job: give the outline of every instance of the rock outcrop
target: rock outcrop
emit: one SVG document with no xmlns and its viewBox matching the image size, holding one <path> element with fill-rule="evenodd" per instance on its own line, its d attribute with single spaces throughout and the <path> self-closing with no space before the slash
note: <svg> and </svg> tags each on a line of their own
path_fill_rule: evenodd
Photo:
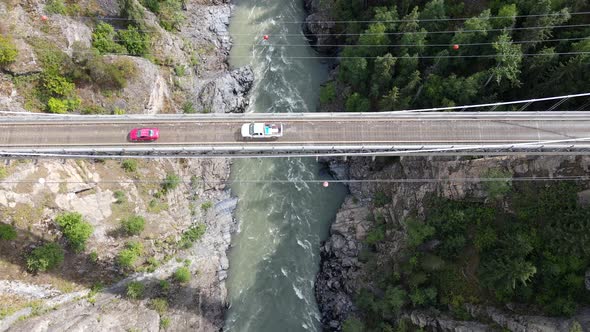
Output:
<svg viewBox="0 0 590 332">
<path fill-rule="evenodd" d="M 244 112 L 249 103 L 248 93 L 252 86 L 254 79 L 254 75 L 252 69 L 248 66 L 233 70 L 207 83 L 201 88 L 197 99 L 198 105 L 202 105 L 202 111 L 218 113 L 239 113 Z"/>
<path fill-rule="evenodd" d="M 334 5 L 334 1 L 306 0 L 304 4 L 306 9 L 309 14 L 306 18 L 303 24 L 303 31 L 305 35 L 310 41 L 310 45 L 320 52 L 326 54 L 335 53 L 339 47 L 334 45 L 342 44 L 343 40 L 343 37 L 337 34 L 339 28 L 343 27 L 338 25 L 331 13 Z"/>
</svg>

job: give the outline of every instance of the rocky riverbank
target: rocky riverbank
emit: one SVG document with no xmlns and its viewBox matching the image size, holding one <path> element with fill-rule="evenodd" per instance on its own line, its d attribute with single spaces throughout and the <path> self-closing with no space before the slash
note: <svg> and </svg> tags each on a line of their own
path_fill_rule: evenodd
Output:
<svg viewBox="0 0 590 332">
<path fill-rule="evenodd" d="M 390 225 L 383 241 L 377 244 L 375 259 L 378 265 L 398 257 L 407 244 L 407 233 L 401 221 L 410 214 L 424 216 L 425 198 L 432 194 L 453 200 L 464 200 L 482 202 L 488 198 L 482 183 L 461 181 L 451 182 L 419 181 L 431 179 L 459 179 L 484 177 L 488 169 L 499 168 L 508 171 L 515 177 L 534 176 L 555 177 L 559 176 L 586 175 L 590 172 L 590 157 L 566 157 L 504 157 L 469 159 L 403 157 L 399 159 L 378 159 L 374 162 L 367 158 L 353 158 L 346 163 L 339 160 L 327 160 L 336 176 L 358 180 L 363 179 L 411 179 L 415 181 L 403 183 L 354 183 L 349 186 L 351 193 L 340 210 L 331 228 L 330 237 L 321 248 L 322 263 L 316 282 L 316 296 L 322 315 L 322 323 L 327 330 L 340 331 L 344 320 L 356 310 L 353 299 L 361 288 L 370 287 L 368 265 L 363 261 L 362 252 L 367 249 L 366 239 L 367 231 L 375 225 L 368 216 L 377 212 L 382 215 L 386 224 Z M 414 325 L 446 331 L 474 330 L 485 331 L 494 329 L 489 323 L 480 323 L 479 319 L 515 331 L 568 331 L 576 321 L 585 329 L 589 328 L 590 319 L 587 309 L 582 309 L 571 319 L 559 319 L 515 314 L 511 308 L 494 308 L 468 304 L 466 309 L 477 321 L 456 321 L 439 313 L 419 311 L 408 312 L 404 314 Z M 374 199 L 378 192 L 384 193 L 388 200 L 377 205 Z M 581 205 L 586 200 L 587 190 L 578 194 Z"/>
<path fill-rule="evenodd" d="M 9 162 L 0 169 L 0 223 L 14 225 L 18 238 L 8 241 L 0 239 L 0 319 L 0 331 L 55 330 L 76 329 L 97 331 L 114 329 L 157 331 L 162 328 L 178 331 L 219 331 L 222 327 L 226 304 L 227 250 L 236 224 L 232 214 L 237 202 L 223 182 L 230 176 L 229 160 L 182 159 L 177 161 L 159 160 L 140 161 L 133 166 L 113 160 L 77 161 L 22 160 Z M 249 67 L 230 70 L 226 61 L 232 43 L 227 30 L 232 9 L 228 1 L 186 1 L 182 14 L 187 18 L 177 31 L 168 32 L 158 25 L 158 18 L 134 0 L 128 3 L 142 11 L 145 25 L 156 31 L 151 43 L 152 60 L 124 55 L 106 55 L 107 61 L 132 60 L 136 72 L 116 94 L 100 92 L 92 85 L 76 84 L 75 92 L 89 108 L 106 114 L 122 110 L 127 113 L 242 112 L 248 104 L 248 96 L 254 77 Z M 25 5 L 9 1 L 0 3 L 0 15 L 18 50 L 18 57 L 0 76 L 0 107 L 4 110 L 25 112 L 38 110 L 26 82 L 44 69 L 37 49 L 39 40 L 55 44 L 70 57 L 76 45 L 91 46 L 91 24 L 84 17 L 48 14 L 45 1 L 28 1 Z M 67 252 L 64 262 L 57 270 L 36 274 L 27 273 L 25 255 L 40 244 L 53 240 L 67 246 L 53 219 L 65 210 L 79 212 L 94 228 L 85 251 L 77 254 Z M 131 272 L 117 265 L 117 256 L 129 241 L 141 242 L 143 253 Z M 121 11 L 120 1 L 80 1 L 80 7 L 94 8 L 103 17 L 117 17 Z M 120 222 L 131 215 L 142 216 L 146 222 L 145 230 L 138 236 L 126 237 L 119 233 Z M 207 230 L 194 244 L 179 246 L 189 229 L 203 226 Z M 143 284 L 143 294 L 132 299 L 125 295 L 127 286 L 132 280 Z M 179 186 L 161 193 L 161 182 L 170 173 L 178 178 Z M 180 267 L 187 267 L 192 276 L 188 282 L 176 283 L 172 275 Z"/>
</svg>

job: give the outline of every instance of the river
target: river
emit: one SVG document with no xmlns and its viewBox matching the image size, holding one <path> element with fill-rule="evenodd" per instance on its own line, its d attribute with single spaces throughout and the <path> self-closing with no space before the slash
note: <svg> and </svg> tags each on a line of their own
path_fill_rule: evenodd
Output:
<svg viewBox="0 0 590 332">
<path fill-rule="evenodd" d="M 229 275 L 227 283 L 230 306 L 226 317 L 225 331 L 321 331 L 320 317 L 314 294 L 314 283 L 320 260 L 319 251 L 320 242 L 327 237 L 330 224 L 346 194 L 346 188 L 341 184 L 332 183 L 326 189 L 319 183 L 294 182 L 290 183 L 239 183 L 239 180 L 279 180 L 332 179 L 314 158 L 291 158 L 287 159 L 258 159 L 238 160 L 232 166 L 232 192 L 240 198 L 236 214 L 241 227 L 232 240 Z M 290 57 L 317 56 L 310 47 L 290 47 L 286 46 L 306 44 L 300 24 L 287 22 L 299 22 L 304 19 L 303 0 L 237 0 L 230 26 L 234 44 L 230 58 L 231 66 L 252 65 L 256 79 L 251 95 L 250 112 L 317 112 L 320 84 L 327 79 L 328 67 L 317 59 L 290 59 Z M 268 41 L 264 40 L 263 35 L 268 35 Z"/>
</svg>

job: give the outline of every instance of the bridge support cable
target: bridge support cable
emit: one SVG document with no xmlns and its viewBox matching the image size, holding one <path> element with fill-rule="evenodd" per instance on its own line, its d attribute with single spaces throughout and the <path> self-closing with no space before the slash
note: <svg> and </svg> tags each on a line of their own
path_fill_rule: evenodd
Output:
<svg viewBox="0 0 590 332">
<path fill-rule="evenodd" d="M 561 100 L 556 103 L 548 109 L 545 111 L 549 112 L 553 111 L 556 108 L 562 104 L 570 98 L 565 98 Z"/>
<path fill-rule="evenodd" d="M 321 116 L 322 113 L 242 113 L 224 114 L 220 115 L 216 114 L 183 114 L 165 115 L 161 114 L 155 115 L 127 115 L 123 116 L 105 115 L 58 114 L 52 113 L 38 113 L 22 112 L 2 110 L 0 114 L 13 115 L 20 115 L 26 117 L 31 117 L 39 119 L 44 118 L 60 118 L 64 119 L 71 118 L 98 119 L 128 120 L 147 119 L 184 119 L 188 120 L 203 119 L 225 119 L 229 118 L 234 119 L 248 119 L 264 117 L 289 118 L 303 118 L 307 117 L 311 118 Z M 430 112 L 456 110 L 462 111 L 468 109 L 489 108 L 507 105 L 512 105 L 525 104 L 517 111 L 522 111 L 533 103 L 538 102 L 576 98 L 585 97 L 590 97 L 590 92 L 584 93 L 558 96 L 502 102 L 443 107 L 403 110 L 387 112 L 378 112 L 382 115 L 413 112 Z M 372 113 L 355 113 L 354 116 L 363 117 L 369 117 Z M 331 116 L 335 116 L 332 112 Z"/>
</svg>

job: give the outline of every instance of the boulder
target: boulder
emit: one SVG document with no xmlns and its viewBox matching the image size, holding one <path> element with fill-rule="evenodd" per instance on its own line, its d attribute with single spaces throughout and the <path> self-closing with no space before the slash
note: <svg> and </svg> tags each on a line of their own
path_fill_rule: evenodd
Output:
<svg viewBox="0 0 590 332">
<path fill-rule="evenodd" d="M 203 86 L 198 95 L 196 104 L 202 105 L 204 111 L 208 111 L 216 113 L 239 113 L 244 112 L 249 103 L 248 93 L 252 86 L 254 79 L 254 75 L 252 69 L 248 66 L 235 69 L 210 81 Z"/>
</svg>

